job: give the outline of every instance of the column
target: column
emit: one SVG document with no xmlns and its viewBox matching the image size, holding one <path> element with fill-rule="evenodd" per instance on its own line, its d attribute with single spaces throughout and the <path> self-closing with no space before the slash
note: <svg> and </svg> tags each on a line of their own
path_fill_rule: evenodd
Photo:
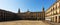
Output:
<svg viewBox="0 0 60 25">
<path fill-rule="evenodd" d="M 54 17 L 54 22 L 56 22 L 56 17 Z"/>
<path fill-rule="evenodd" d="M 57 16 L 57 23 L 59 23 L 59 16 Z"/>
<path fill-rule="evenodd" d="M 54 16 L 52 19 L 53 23 L 54 21 Z"/>
<path fill-rule="evenodd" d="M 54 21 L 54 17 L 52 17 L 51 21 L 53 22 Z"/>
<path fill-rule="evenodd" d="M 59 17 L 59 24 L 60 22 L 60 15 Z"/>
</svg>

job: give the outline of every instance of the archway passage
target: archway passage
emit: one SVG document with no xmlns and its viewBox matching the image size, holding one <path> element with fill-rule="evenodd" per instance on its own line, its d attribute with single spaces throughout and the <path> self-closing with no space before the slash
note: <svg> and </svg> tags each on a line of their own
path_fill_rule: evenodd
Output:
<svg viewBox="0 0 60 25">
<path fill-rule="evenodd" d="M 56 23 L 57 21 L 57 15 L 56 17 Z"/>
</svg>

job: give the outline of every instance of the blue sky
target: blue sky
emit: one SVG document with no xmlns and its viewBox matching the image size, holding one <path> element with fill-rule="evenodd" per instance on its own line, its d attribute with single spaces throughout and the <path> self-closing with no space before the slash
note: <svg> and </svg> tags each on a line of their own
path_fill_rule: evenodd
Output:
<svg viewBox="0 0 60 25">
<path fill-rule="evenodd" d="M 1 9 L 13 12 L 17 13 L 18 11 L 18 9 L 19 7 L 21 12 L 26 12 L 29 8 L 29 11 L 33 12 L 37 12 L 40 11 L 38 12 L 42 11 L 42 7 L 46 8 L 45 9 L 45 10 L 49 8 L 52 4 L 56 2 L 56 0 L 0 0 L 0 9 Z"/>
</svg>

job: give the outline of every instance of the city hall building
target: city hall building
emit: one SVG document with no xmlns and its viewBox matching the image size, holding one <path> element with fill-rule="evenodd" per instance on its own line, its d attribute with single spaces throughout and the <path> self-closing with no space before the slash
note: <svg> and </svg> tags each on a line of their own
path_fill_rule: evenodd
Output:
<svg viewBox="0 0 60 25">
<path fill-rule="evenodd" d="M 59 23 L 60 21 L 60 0 L 57 0 L 51 7 L 46 10 L 45 14 L 46 18 L 45 16 L 46 20 L 49 20 L 53 22 Z"/>
<path fill-rule="evenodd" d="M 27 12 L 21 13 L 19 8 L 18 11 L 17 15 L 22 19 L 26 19 L 31 20 L 29 19 L 34 20 L 45 20 L 45 14 L 44 7 L 43 7 L 41 12 L 30 12 L 28 9 Z"/>
</svg>

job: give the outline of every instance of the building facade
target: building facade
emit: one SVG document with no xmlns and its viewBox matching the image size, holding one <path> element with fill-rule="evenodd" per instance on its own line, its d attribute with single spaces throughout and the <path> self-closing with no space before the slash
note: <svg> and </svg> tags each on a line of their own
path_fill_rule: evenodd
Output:
<svg viewBox="0 0 60 25">
<path fill-rule="evenodd" d="M 19 17 L 23 19 L 28 19 L 39 20 L 45 20 L 45 12 L 43 7 L 42 12 L 31 12 L 28 10 L 27 12 L 21 13 L 20 14 L 20 9 L 18 9 L 18 15 L 22 17 Z"/>
<path fill-rule="evenodd" d="M 60 0 L 57 0 L 51 7 L 46 10 L 45 14 L 46 18 L 45 16 L 46 20 L 50 20 L 50 21 L 59 23 L 60 21 Z"/>
<path fill-rule="evenodd" d="M 30 20 L 45 20 L 45 12 L 43 7 L 42 12 L 31 12 L 28 10 L 27 12 L 21 13 L 19 8 L 18 10 L 18 13 L 15 13 L 8 11 L 0 9 L 0 21 L 4 21 L 13 20 L 26 20 L 24 19 L 28 20 L 32 19 Z"/>
<path fill-rule="evenodd" d="M 0 21 L 2 21 L 13 20 L 17 18 L 18 17 L 17 14 L 12 12 L 0 9 Z"/>
</svg>

